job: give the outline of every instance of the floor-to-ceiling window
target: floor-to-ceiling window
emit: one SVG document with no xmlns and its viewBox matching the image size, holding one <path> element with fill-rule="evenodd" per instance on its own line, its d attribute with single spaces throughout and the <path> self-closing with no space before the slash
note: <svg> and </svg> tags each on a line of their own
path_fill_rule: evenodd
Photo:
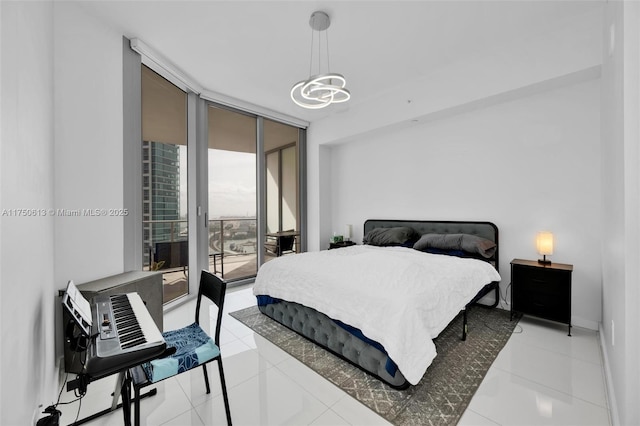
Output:
<svg viewBox="0 0 640 426">
<path fill-rule="evenodd" d="M 295 243 L 275 255 L 304 251 L 306 246 L 305 195 L 305 122 L 297 119 L 230 98 L 221 103 L 204 95 L 199 85 L 175 70 L 171 64 L 159 64 L 151 48 L 140 41 L 123 39 L 125 49 L 123 57 L 124 81 L 124 155 L 125 185 L 125 205 L 131 214 L 124 219 L 125 268 L 161 271 L 163 275 L 165 304 L 197 290 L 198 274 L 188 274 L 190 265 L 192 270 L 209 269 L 230 282 L 247 282 L 255 275 L 260 264 L 273 256 L 265 248 L 272 243 L 273 233 L 294 235 Z"/>
<path fill-rule="evenodd" d="M 141 87 L 142 91 L 142 230 L 143 269 L 163 271 L 163 302 L 166 303 L 188 294 L 187 161 L 187 94 L 147 67 L 142 65 Z"/>
<path fill-rule="evenodd" d="M 208 109 L 208 176 L 209 246 L 209 270 L 219 274 L 227 281 L 239 280 L 255 276 L 257 269 L 257 231 L 256 150 L 256 117 L 218 106 L 212 105 Z"/>
</svg>

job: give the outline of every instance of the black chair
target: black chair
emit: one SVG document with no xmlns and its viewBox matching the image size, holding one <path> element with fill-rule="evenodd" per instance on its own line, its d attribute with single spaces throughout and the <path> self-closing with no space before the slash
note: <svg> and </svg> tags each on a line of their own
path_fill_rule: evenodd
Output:
<svg viewBox="0 0 640 426">
<path fill-rule="evenodd" d="M 153 256 L 153 261 L 159 265 L 163 265 L 158 269 L 169 269 L 182 268 L 184 273 L 186 274 L 186 268 L 188 265 L 188 240 L 184 240 L 178 241 L 155 242 L 155 252 Z"/>
<path fill-rule="evenodd" d="M 295 252 L 294 248 L 296 236 L 294 235 L 278 235 L 276 236 L 268 236 L 265 245 L 265 250 L 269 253 L 278 257 L 282 256 L 284 254 L 291 253 Z"/>
<path fill-rule="evenodd" d="M 215 275 L 203 270 L 201 276 L 195 314 L 195 323 L 181 329 L 163 333 L 168 348 L 173 354 L 167 357 L 158 359 L 134 368 L 130 370 L 135 396 L 134 404 L 135 408 L 135 426 L 140 425 L 140 389 L 165 379 L 190 370 L 201 365 L 203 369 L 206 393 L 210 394 L 210 389 L 206 364 L 214 360 L 218 361 L 219 372 L 228 425 L 232 424 L 220 350 L 219 341 L 226 288 L 226 282 Z M 199 327 L 199 318 L 202 296 L 205 296 L 218 306 L 218 311 L 214 341 Z M 194 352 L 198 347 L 198 355 Z M 171 351 L 174 347 L 178 350 Z"/>
</svg>

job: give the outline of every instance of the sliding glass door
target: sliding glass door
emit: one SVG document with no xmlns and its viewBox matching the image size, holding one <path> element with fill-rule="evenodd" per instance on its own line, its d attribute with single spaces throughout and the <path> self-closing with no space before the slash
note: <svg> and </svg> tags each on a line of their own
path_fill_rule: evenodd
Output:
<svg viewBox="0 0 640 426">
<path fill-rule="evenodd" d="M 257 121 L 256 117 L 214 105 L 208 107 L 208 170 L 209 246 L 209 270 L 221 275 L 227 281 L 239 280 L 255 276 L 257 269 L 257 227 L 256 154 Z"/>
<path fill-rule="evenodd" d="M 282 255 L 301 251 L 300 200 L 300 129 L 295 127 L 217 105 L 212 104 L 207 108 L 208 132 L 208 212 L 209 270 L 218 274 L 228 281 L 242 280 L 255 276 L 260 263 Z"/>
<path fill-rule="evenodd" d="M 264 120 L 264 146 L 266 193 L 266 222 L 264 254 L 264 262 L 279 256 L 300 251 L 300 200 L 299 193 L 300 189 L 299 178 L 299 129 L 285 124 L 269 120 Z"/>
</svg>

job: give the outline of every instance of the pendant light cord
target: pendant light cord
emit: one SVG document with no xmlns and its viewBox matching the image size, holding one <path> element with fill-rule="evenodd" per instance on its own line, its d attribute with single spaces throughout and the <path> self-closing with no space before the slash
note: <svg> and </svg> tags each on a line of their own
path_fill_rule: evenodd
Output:
<svg viewBox="0 0 640 426">
<path fill-rule="evenodd" d="M 313 54 L 313 49 L 314 31 L 312 27 L 311 47 L 310 52 L 310 62 L 309 71 L 309 75 L 313 75 L 312 72 Z"/>
<path fill-rule="evenodd" d="M 329 48 L 328 37 L 328 30 L 329 29 L 325 30 L 326 49 L 327 55 L 327 73 L 330 73 L 330 62 L 329 64 L 330 58 Z"/>
</svg>

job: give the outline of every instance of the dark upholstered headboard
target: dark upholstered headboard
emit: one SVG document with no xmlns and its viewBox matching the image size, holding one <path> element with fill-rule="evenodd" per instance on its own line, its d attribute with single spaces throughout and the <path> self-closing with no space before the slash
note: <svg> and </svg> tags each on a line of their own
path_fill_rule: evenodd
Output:
<svg viewBox="0 0 640 426">
<path fill-rule="evenodd" d="M 364 222 L 364 236 L 371 230 L 377 228 L 389 228 L 403 226 L 407 226 L 412 228 L 420 235 L 428 233 L 450 234 L 461 233 L 475 235 L 492 241 L 496 243 L 496 251 L 491 261 L 498 270 L 499 262 L 499 252 L 498 229 L 496 225 L 490 222 L 470 221 L 434 221 L 390 220 L 369 219 Z"/>
</svg>

